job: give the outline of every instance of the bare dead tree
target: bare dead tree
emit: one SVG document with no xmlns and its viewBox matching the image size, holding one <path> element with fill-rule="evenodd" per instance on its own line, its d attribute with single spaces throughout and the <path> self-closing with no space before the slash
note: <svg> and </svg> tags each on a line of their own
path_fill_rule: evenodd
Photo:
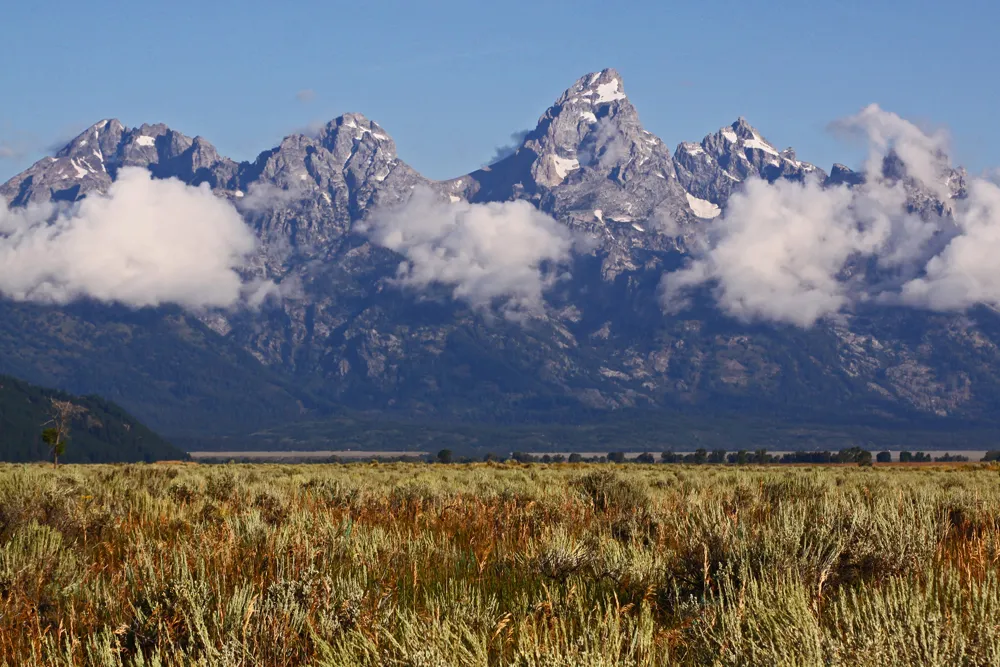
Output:
<svg viewBox="0 0 1000 667">
<path fill-rule="evenodd" d="M 49 448 L 55 465 L 58 466 L 58 458 L 65 453 L 65 448 L 69 438 L 73 420 L 87 412 L 86 408 L 70 402 L 52 398 L 50 403 L 49 414 L 50 419 L 43 425 L 42 439 Z"/>
</svg>

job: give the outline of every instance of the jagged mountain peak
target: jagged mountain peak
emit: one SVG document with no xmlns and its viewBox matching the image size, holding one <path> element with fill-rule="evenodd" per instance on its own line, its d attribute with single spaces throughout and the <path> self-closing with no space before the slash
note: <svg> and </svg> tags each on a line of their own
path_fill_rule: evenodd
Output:
<svg viewBox="0 0 1000 667">
<path fill-rule="evenodd" d="M 110 167 L 129 166 L 132 162 L 143 163 L 135 166 L 145 166 L 166 159 L 171 159 L 190 149 L 202 154 L 225 160 L 211 143 L 201 136 L 191 137 L 175 130 L 163 123 L 144 123 L 137 127 L 129 128 L 116 119 L 106 119 L 93 124 L 55 153 L 54 158 L 77 157 L 97 153 L 102 161 Z"/>
<path fill-rule="evenodd" d="M 359 145 L 367 144 L 372 151 L 377 151 L 391 159 L 396 159 L 396 149 L 395 144 L 390 135 L 376 122 L 359 113 L 346 113 L 332 120 L 324 126 L 317 137 L 321 144 L 333 153 L 346 159 L 357 152 Z"/>
<path fill-rule="evenodd" d="M 910 211 L 933 216 L 947 215 L 954 210 L 952 200 L 961 199 L 967 196 L 967 173 L 965 169 L 953 167 L 949 157 L 944 151 L 939 150 L 926 162 L 916 161 L 912 163 L 907 163 L 895 148 L 890 148 L 881 161 L 881 174 L 874 175 L 876 180 L 880 177 L 889 183 L 902 185 L 907 194 L 907 206 Z M 873 174 L 863 173 L 856 179 L 860 182 L 866 181 Z M 845 180 L 850 185 L 858 184 Z"/>
<path fill-rule="evenodd" d="M 44 158 L 0 186 L 0 196 L 13 206 L 22 206 L 30 203 L 51 201 L 72 202 L 84 197 L 88 191 L 105 191 L 111 184 L 114 167 L 109 167 L 108 162 L 117 152 L 126 128 L 116 119 L 104 119 L 90 126 L 67 143 L 52 156 Z"/>
<path fill-rule="evenodd" d="M 534 131 L 525 136 L 525 146 L 548 138 L 553 147 L 571 151 L 578 150 L 586 134 L 613 124 L 621 131 L 627 134 L 631 132 L 642 133 L 654 139 L 653 135 L 643 130 L 637 112 L 625 94 L 623 80 L 616 70 L 610 68 L 582 76 L 555 101 L 540 118 Z"/>
<path fill-rule="evenodd" d="M 100 120 L 83 131 L 52 156 L 41 160 L 0 187 L 0 195 L 16 206 L 38 201 L 77 201 L 92 192 L 104 192 L 110 187 L 120 169 L 124 167 L 138 167 L 147 169 L 157 178 L 175 177 L 192 184 L 207 182 L 213 187 L 232 188 L 236 186 L 239 164 L 220 155 L 214 146 L 201 137 L 192 138 L 174 130 L 162 123 L 142 125 L 136 128 L 128 128 L 115 118 Z"/>
<path fill-rule="evenodd" d="M 609 104 L 623 100 L 627 100 L 621 75 L 614 68 L 608 68 L 598 72 L 590 73 L 581 77 L 568 89 L 560 97 L 556 102 L 556 106 L 577 105 L 584 105 L 592 107 Z"/>
<path fill-rule="evenodd" d="M 700 143 L 682 142 L 675 151 L 674 160 L 677 176 L 686 190 L 694 196 L 720 206 L 749 178 L 762 178 L 772 182 L 779 179 L 802 180 L 811 175 L 824 179 L 826 174 L 814 165 L 797 159 L 794 149 L 788 148 L 780 151 L 771 143 L 745 117 L 740 116 L 736 121 L 705 137 Z"/>
<path fill-rule="evenodd" d="M 706 136 L 705 142 L 715 138 L 715 143 L 733 152 L 733 148 L 757 150 L 777 156 L 779 152 L 772 144 L 768 142 L 758 130 L 748 122 L 745 117 L 741 116 L 730 125 L 722 128 L 714 135 Z"/>
<path fill-rule="evenodd" d="M 865 174 L 857 172 L 846 166 L 840 163 L 834 163 L 827 181 L 827 185 L 849 185 L 847 186 L 859 185 L 865 181 Z"/>
<path fill-rule="evenodd" d="M 605 275 L 612 275 L 630 266 L 624 249 L 636 234 L 648 239 L 660 228 L 657 222 L 646 224 L 650 220 L 668 219 L 682 223 L 691 220 L 693 214 L 677 181 L 669 149 L 664 142 L 642 126 L 637 112 L 626 96 L 621 75 L 611 68 L 582 76 L 543 113 L 534 129 L 527 133 L 518 148 L 504 159 L 465 176 L 442 184 L 447 193 L 476 203 L 527 198 L 557 218 L 606 236 L 607 243 L 617 248 L 604 266 Z M 648 241 L 635 241 L 639 246 Z"/>
<path fill-rule="evenodd" d="M 349 112 L 339 116 L 328 123 L 326 127 L 344 127 L 353 128 L 356 126 L 364 128 L 375 128 L 381 130 L 381 126 L 375 121 L 368 118 L 363 114 L 358 112 Z"/>
<path fill-rule="evenodd" d="M 138 162 L 143 162 L 143 155 L 147 158 L 152 158 L 162 151 L 172 154 L 180 153 L 192 146 L 197 139 L 202 146 L 209 145 L 204 139 L 198 138 L 193 139 L 172 129 L 164 123 L 146 123 L 134 128 L 128 128 L 117 119 L 106 119 L 93 124 L 55 153 L 55 158 L 89 157 L 93 154 L 108 165 L 125 166 L 129 164 L 131 152 L 137 153 Z"/>
<path fill-rule="evenodd" d="M 104 119 L 92 125 L 75 137 L 54 154 L 54 158 L 74 157 L 84 153 L 88 154 L 97 149 L 101 153 L 114 151 L 126 129 L 118 119 Z"/>
<path fill-rule="evenodd" d="M 625 95 L 621 76 L 616 70 L 609 68 L 582 76 L 554 102 L 540 118 L 536 127 L 526 135 L 519 149 L 508 159 L 489 168 L 494 170 L 505 162 L 508 169 L 516 164 L 521 171 L 527 165 L 531 175 L 518 174 L 518 180 L 530 191 L 538 187 L 552 188 L 592 172 L 622 183 L 636 175 L 640 166 L 665 178 L 673 178 L 668 149 L 661 140 L 643 128 L 635 110 Z"/>
<path fill-rule="evenodd" d="M 240 188 L 250 193 L 254 203 L 255 222 L 264 238 L 294 238 L 299 256 L 322 254 L 342 241 L 353 222 L 364 218 L 377 207 L 397 204 L 409 196 L 416 184 L 430 184 L 397 156 L 395 144 L 387 132 L 377 123 L 358 113 L 347 113 L 331 120 L 314 133 L 289 135 L 276 147 L 260 154 L 253 164 L 246 165 L 240 173 Z M 234 193 L 235 198 L 242 199 L 242 195 Z"/>
<path fill-rule="evenodd" d="M 126 130 L 123 135 L 113 162 L 118 163 L 122 166 L 135 166 L 146 167 L 176 157 L 192 147 L 194 140 L 188 136 L 173 130 L 164 123 L 149 124 L 145 123 L 138 127 Z"/>
<path fill-rule="evenodd" d="M 358 112 L 348 112 L 336 117 L 325 124 L 317 133 L 317 137 L 321 137 L 334 134 L 339 131 L 348 131 L 359 137 L 369 131 L 377 131 L 388 136 L 383 128 L 375 121 L 368 118 L 363 114 Z"/>
<path fill-rule="evenodd" d="M 380 125 L 359 113 L 346 113 L 328 122 L 315 135 L 295 134 L 285 137 L 277 148 L 263 152 L 257 160 L 258 177 L 289 181 L 291 185 L 313 184 L 327 190 L 331 181 L 343 181 L 346 177 L 353 187 L 369 181 L 382 182 L 399 163 L 394 141 Z"/>
<path fill-rule="evenodd" d="M 554 102 L 540 118 L 535 129 L 526 135 L 521 147 L 529 149 L 542 158 L 552 154 L 555 174 L 561 182 L 567 170 L 571 171 L 586 164 L 570 165 L 573 160 L 580 162 L 580 152 L 586 160 L 593 162 L 594 143 L 619 135 L 622 142 L 645 138 L 644 144 L 649 145 L 659 141 L 641 127 L 637 113 L 625 95 L 621 76 L 611 68 L 582 76 Z M 557 184 L 546 178 L 542 184 L 551 186 Z"/>
<path fill-rule="evenodd" d="M 762 138 L 758 130 L 750 124 L 748 120 L 743 116 L 740 116 L 729 126 L 739 138 L 746 140 L 762 139 Z M 725 130 L 727 128 L 722 128 L 720 132 Z"/>
<path fill-rule="evenodd" d="M 963 180 L 967 174 L 963 167 L 953 167 L 950 156 L 943 150 L 936 150 L 926 165 L 917 164 L 908 165 L 895 147 L 891 147 L 887 152 L 882 160 L 881 171 L 884 178 L 892 180 L 918 179 L 925 186 L 936 190 L 936 186 L 957 179 Z"/>
</svg>

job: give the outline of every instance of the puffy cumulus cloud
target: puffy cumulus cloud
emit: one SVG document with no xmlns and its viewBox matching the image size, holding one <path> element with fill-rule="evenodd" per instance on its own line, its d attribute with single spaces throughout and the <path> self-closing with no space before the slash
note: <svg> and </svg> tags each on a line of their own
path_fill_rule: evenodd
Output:
<svg viewBox="0 0 1000 667">
<path fill-rule="evenodd" d="M 906 168 L 907 175 L 915 179 L 944 200 L 950 194 L 941 179 L 941 171 L 948 166 L 948 134 L 942 129 L 926 132 L 913 123 L 904 119 L 896 114 L 882 109 L 876 104 L 870 104 L 857 114 L 832 122 L 831 127 L 835 132 L 862 137 L 868 144 L 869 154 L 865 167 L 867 174 L 882 174 L 883 160 L 891 151 L 897 155 Z"/>
<path fill-rule="evenodd" d="M 877 242 L 877 232 L 858 228 L 851 218 L 851 195 L 846 188 L 824 189 L 813 181 L 804 186 L 790 182 L 779 182 L 772 186 L 763 181 L 751 181 L 743 193 L 732 195 L 723 223 L 711 229 L 705 254 L 680 271 L 668 275 L 662 286 L 665 303 L 675 309 L 684 305 L 683 296 L 689 288 L 711 280 L 715 283 L 714 294 L 719 306 L 728 313 L 742 319 L 769 319 L 809 326 L 825 314 L 839 310 L 847 301 L 847 286 L 836 277 L 850 255 Z"/>
<path fill-rule="evenodd" d="M 957 209 L 954 217 L 958 230 L 940 252 L 928 260 L 921 275 L 910 280 L 902 286 L 900 299 L 905 303 L 935 310 L 961 310 L 977 304 L 1000 306 L 1000 273 L 997 269 L 996 259 L 1000 254 L 1000 186 L 988 180 L 973 179 L 969 185 L 967 198 L 957 203 Z"/>
<path fill-rule="evenodd" d="M 232 205 L 213 194 L 207 185 L 192 187 L 174 179 L 153 180 L 144 169 L 124 168 L 106 195 L 93 194 L 71 207 L 35 206 L 20 210 L 0 206 L 0 293 L 15 300 L 62 304 L 83 298 L 142 307 L 171 303 L 194 309 L 232 306 L 249 299 L 259 304 L 271 289 L 265 280 L 246 285 L 239 272 L 246 258 L 255 248 L 256 238 Z"/>
<path fill-rule="evenodd" d="M 405 258 L 399 267 L 396 278 L 402 285 L 422 289 L 437 284 L 451 287 L 453 297 L 481 310 L 499 306 L 506 316 L 513 319 L 542 312 L 544 308 L 544 292 L 563 275 L 559 267 L 570 260 L 576 239 L 570 230 L 524 201 L 482 204 L 441 201 L 430 189 L 417 189 L 407 202 L 400 207 L 376 211 L 368 222 L 359 228 L 376 243 L 399 253 Z"/>
<path fill-rule="evenodd" d="M 865 137 L 870 147 L 865 184 L 849 189 L 845 186 L 825 187 L 817 181 L 768 183 L 750 180 L 743 191 L 732 196 L 724 215 L 705 226 L 704 236 L 692 243 L 692 258 L 682 269 L 665 275 L 660 287 L 664 309 L 675 312 L 685 307 L 693 289 L 708 287 L 721 310 L 740 319 L 783 322 L 805 327 L 866 300 L 940 310 L 960 310 L 978 303 L 1000 305 L 1000 280 L 991 258 L 1000 254 L 1000 187 L 985 178 L 968 179 L 963 194 L 945 154 L 947 135 L 943 132 L 925 133 L 915 125 L 874 105 L 833 124 L 836 129 Z M 936 206 L 912 206 L 922 191 L 944 204 L 944 215 L 938 214 Z"/>
</svg>

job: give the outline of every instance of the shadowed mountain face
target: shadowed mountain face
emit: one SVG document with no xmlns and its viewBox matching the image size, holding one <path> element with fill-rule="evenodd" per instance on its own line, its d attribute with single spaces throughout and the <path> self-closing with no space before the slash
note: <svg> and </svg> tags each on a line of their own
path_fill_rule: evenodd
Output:
<svg viewBox="0 0 1000 667">
<path fill-rule="evenodd" d="M 60 461 L 70 463 L 134 462 L 185 459 L 186 454 L 157 435 L 116 404 L 95 396 L 74 396 L 53 390 L 40 388 L 11 377 L 0 374 L 0 461 L 24 462 L 52 459 L 50 451 L 41 438 L 42 428 L 54 425 L 53 420 L 60 402 L 64 407 L 63 413 L 68 437 L 65 453 L 60 456 Z"/>
<path fill-rule="evenodd" d="M 859 186 L 866 177 L 838 164 L 827 172 L 772 144 L 743 118 L 695 143 L 682 142 L 674 152 L 643 127 L 618 73 L 611 69 L 583 76 L 557 99 L 513 153 L 496 163 L 450 181 L 430 181 L 401 160 L 387 131 L 359 114 L 341 115 L 312 136 L 292 135 L 246 164 L 223 157 L 202 137 L 190 138 L 160 124 L 128 129 L 116 120 L 101 121 L 0 188 L 12 208 L 48 201 L 73 202 L 108 190 L 122 167 L 142 166 L 155 176 L 207 187 L 236 206 L 260 240 L 246 276 L 270 279 L 290 288 L 258 310 L 187 313 L 168 308 L 137 311 L 93 303 L 64 307 L 0 303 L 0 370 L 80 392 L 103 392 L 168 434 L 238 434 L 297 420 L 319 420 L 344 409 L 394 413 L 397 417 L 495 421 L 570 420 L 627 409 L 733 411 L 762 417 L 813 414 L 832 421 L 865 414 L 901 424 L 913 417 L 946 416 L 996 422 L 1000 384 L 1000 318 L 988 307 L 957 316 L 871 305 L 805 330 L 785 325 L 749 324 L 722 315 L 705 292 L 695 295 L 692 307 L 673 316 L 662 312 L 658 292 L 662 274 L 684 263 L 701 231 L 726 211 L 730 198 L 755 179 Z M 372 221 L 423 191 L 460 212 L 477 205 L 509 206 L 522 200 L 586 241 L 545 287 L 545 310 L 517 318 L 467 304 L 445 280 L 417 290 L 403 284 L 400 254 L 369 240 Z M 886 158 L 885 174 L 906 183 L 912 212 L 945 211 L 946 201 L 908 181 L 905 168 Z M 964 196 L 964 172 L 950 171 L 949 196 Z"/>
</svg>

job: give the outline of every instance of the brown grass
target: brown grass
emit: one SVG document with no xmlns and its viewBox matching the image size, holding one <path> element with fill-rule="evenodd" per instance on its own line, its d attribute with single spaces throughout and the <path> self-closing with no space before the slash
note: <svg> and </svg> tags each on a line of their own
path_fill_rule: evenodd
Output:
<svg viewBox="0 0 1000 667">
<path fill-rule="evenodd" d="M 392 464 L 207 466 L 158 464 L 146 466 L 0 466 L 0 660 L 3 664 L 90 665 L 564 665 L 999 664 L 1000 632 L 992 614 L 1000 611 L 1000 469 L 988 466 L 768 467 L 725 467 L 479 464 L 470 466 Z"/>
</svg>

